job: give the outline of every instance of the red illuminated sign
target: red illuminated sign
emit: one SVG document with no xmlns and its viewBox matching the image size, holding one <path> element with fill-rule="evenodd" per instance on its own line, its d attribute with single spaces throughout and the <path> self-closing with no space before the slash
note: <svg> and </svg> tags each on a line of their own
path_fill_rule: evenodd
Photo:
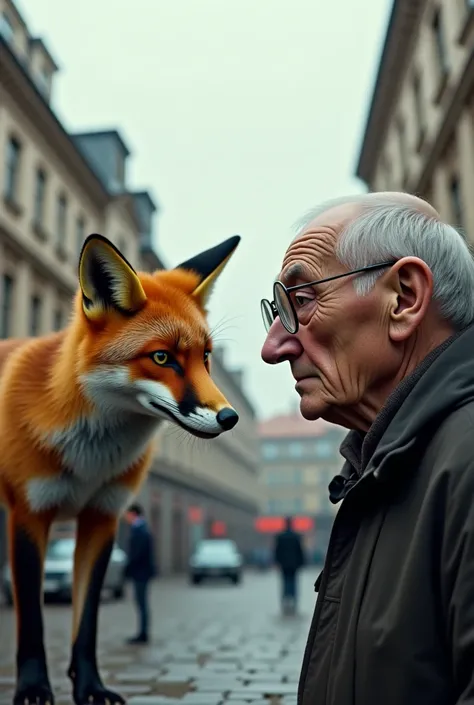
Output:
<svg viewBox="0 0 474 705">
<path fill-rule="evenodd" d="M 258 532 L 263 533 L 277 533 L 284 530 L 286 525 L 285 517 L 277 516 L 265 516 L 263 517 L 258 517 L 255 522 L 255 527 Z M 292 518 L 292 526 L 295 531 L 303 533 L 306 533 L 314 529 L 314 521 L 311 517 L 305 516 L 297 516 Z"/>
<path fill-rule="evenodd" d="M 221 521 L 214 521 L 211 526 L 211 532 L 212 536 L 224 536 L 226 533 L 226 526 L 225 522 Z"/>
<path fill-rule="evenodd" d="M 188 509 L 188 519 L 191 524 L 198 524 L 202 523 L 203 517 L 203 512 L 201 508 L 196 506 L 190 506 Z"/>
</svg>

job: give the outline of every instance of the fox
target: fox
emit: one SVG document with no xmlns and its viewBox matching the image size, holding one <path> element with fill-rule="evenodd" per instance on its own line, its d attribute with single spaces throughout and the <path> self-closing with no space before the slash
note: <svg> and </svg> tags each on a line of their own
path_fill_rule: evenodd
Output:
<svg viewBox="0 0 474 705">
<path fill-rule="evenodd" d="M 68 675 L 75 705 L 126 703 L 123 697 L 103 685 L 97 660 L 96 645 L 101 591 L 121 515 L 143 484 L 152 461 L 157 430 L 165 422 L 171 422 L 198 438 L 213 439 L 237 426 L 239 415 L 211 378 L 212 337 L 208 320 L 208 301 L 217 279 L 240 243 L 238 234 L 172 268 L 149 273 L 136 271 L 120 251 L 108 238 L 94 232 L 86 238 L 79 255 L 77 288 L 68 325 L 60 331 L 39 337 L 7 340 L 0 343 L 0 501 L 6 508 L 9 554 L 16 619 L 16 683 L 12 705 L 55 705 L 44 645 L 42 586 L 44 558 L 52 522 L 74 519 L 76 527 L 72 599 L 72 631 Z"/>
</svg>

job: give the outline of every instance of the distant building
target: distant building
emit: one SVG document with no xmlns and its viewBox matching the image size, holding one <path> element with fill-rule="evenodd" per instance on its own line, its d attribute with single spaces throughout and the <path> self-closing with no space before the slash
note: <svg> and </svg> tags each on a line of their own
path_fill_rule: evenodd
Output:
<svg viewBox="0 0 474 705">
<path fill-rule="evenodd" d="M 376 78 L 356 173 L 371 190 L 402 190 L 418 194 L 433 203 L 444 219 L 462 230 L 470 241 L 474 242 L 474 87 L 474 2 L 470 0 L 394 0 Z"/>
<path fill-rule="evenodd" d="M 306 537 L 306 546 L 309 551 L 324 550 L 336 510 L 335 506 L 328 501 L 328 484 L 342 466 L 343 460 L 339 453 L 339 446 L 347 430 L 322 420 L 307 421 L 298 413 L 278 416 L 262 422 L 259 426 L 261 460 L 262 512 L 258 525 L 261 533 L 273 534 L 280 526 L 284 517 L 290 515 L 299 518 L 299 524 Z"/>
<path fill-rule="evenodd" d="M 0 0 L 0 338 L 36 336 L 60 329 L 67 324 L 72 297 L 77 287 L 77 266 L 79 253 L 86 236 L 94 231 L 103 234 L 114 242 L 135 268 L 153 271 L 164 266 L 153 244 L 156 234 L 155 219 L 160 207 L 147 190 L 134 191 L 129 188 L 127 174 L 130 151 L 118 130 L 112 129 L 70 134 L 60 122 L 51 107 L 54 78 L 59 70 L 43 39 L 32 36 L 22 16 L 12 0 Z M 202 535 L 225 533 L 235 538 L 244 549 L 252 544 L 255 518 L 259 507 L 257 475 L 259 456 L 254 410 L 242 390 L 242 372 L 225 369 L 222 350 L 216 352 L 212 373 L 225 393 L 239 411 L 241 419 L 236 429 L 226 436 L 204 444 L 175 429 L 163 432 L 153 469 L 141 497 L 149 513 L 162 573 L 184 570 L 192 543 Z M 5 558 L 5 515 L 0 511 L 0 566 Z M 196 237 L 196 254 L 200 243 Z"/>
</svg>

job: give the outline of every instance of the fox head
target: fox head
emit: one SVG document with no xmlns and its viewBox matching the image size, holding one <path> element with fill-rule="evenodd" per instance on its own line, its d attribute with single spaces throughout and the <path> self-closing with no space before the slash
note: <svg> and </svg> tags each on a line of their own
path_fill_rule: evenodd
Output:
<svg viewBox="0 0 474 705">
<path fill-rule="evenodd" d="M 77 347 L 78 372 L 85 394 L 102 413 L 111 415 L 126 411 L 171 420 L 195 436 L 211 438 L 233 428 L 238 421 L 238 415 L 211 378 L 212 340 L 207 320 L 207 302 L 215 282 L 239 243 L 241 237 L 235 236 L 181 264 L 172 270 L 138 274 L 117 248 L 105 237 L 93 233 L 85 240 L 79 260 L 79 289 L 76 301 L 76 312 L 80 330 Z"/>
</svg>

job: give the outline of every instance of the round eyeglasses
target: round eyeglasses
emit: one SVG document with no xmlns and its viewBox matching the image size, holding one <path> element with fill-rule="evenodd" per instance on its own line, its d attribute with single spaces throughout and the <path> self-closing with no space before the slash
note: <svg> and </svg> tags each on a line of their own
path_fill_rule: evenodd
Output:
<svg viewBox="0 0 474 705">
<path fill-rule="evenodd" d="M 287 331 L 291 334 L 295 334 L 299 328 L 299 322 L 291 296 L 291 292 L 346 277 L 351 275 L 392 266 L 396 261 L 391 261 L 367 266 L 354 270 L 326 278 L 290 287 L 286 287 L 281 281 L 275 281 L 273 287 L 273 302 L 266 299 L 261 299 L 260 306 L 263 320 L 266 332 L 268 332 L 275 319 L 279 317 L 282 324 Z"/>
</svg>

